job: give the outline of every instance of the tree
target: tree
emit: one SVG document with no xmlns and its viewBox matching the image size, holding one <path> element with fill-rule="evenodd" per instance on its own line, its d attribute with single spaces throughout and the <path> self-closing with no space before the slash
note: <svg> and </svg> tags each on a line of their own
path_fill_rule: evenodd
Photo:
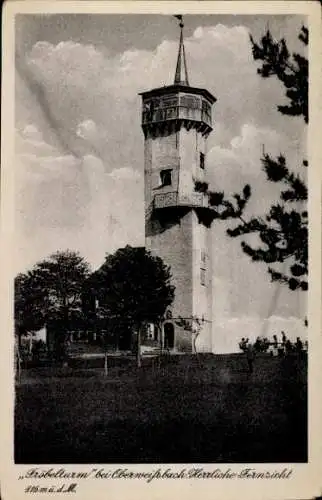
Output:
<svg viewBox="0 0 322 500">
<path fill-rule="evenodd" d="M 37 291 L 32 288 L 30 278 L 28 274 L 19 273 L 16 277 L 14 283 L 14 308 L 15 330 L 19 346 L 20 346 L 22 335 L 33 335 L 35 331 L 37 331 L 43 327 L 45 323 L 45 317 L 42 298 Z"/>
<path fill-rule="evenodd" d="M 126 246 L 125 248 L 119 249 L 113 254 L 107 255 L 104 263 L 99 270 L 94 273 L 91 279 L 92 292 L 98 300 L 101 315 L 105 316 L 108 327 L 110 323 L 128 326 L 137 333 L 137 353 L 138 367 L 141 363 L 140 348 L 140 338 L 142 327 L 145 323 L 158 323 L 168 307 L 172 302 L 174 297 L 174 287 L 171 283 L 171 277 L 170 268 L 164 264 L 161 258 L 154 256 L 143 247 L 136 247 Z"/>
<path fill-rule="evenodd" d="M 67 251 L 55 253 L 48 258 L 38 263 L 27 273 L 18 275 L 15 280 L 15 304 L 16 326 L 19 331 L 23 331 L 28 328 L 36 330 L 47 324 L 56 324 L 55 339 L 58 348 L 62 348 L 71 325 L 80 318 L 81 314 L 83 284 L 90 272 L 89 265 L 77 252 Z"/>
<path fill-rule="evenodd" d="M 177 325 L 181 327 L 186 331 L 190 332 L 192 336 L 192 350 L 193 354 L 198 354 L 196 343 L 199 336 L 202 330 L 204 323 L 204 319 L 194 315 L 190 316 L 192 317 L 186 318 L 181 318 L 181 317 L 176 321 Z"/>
<path fill-rule="evenodd" d="M 271 206 L 269 212 L 260 217 L 245 218 L 244 213 L 251 195 L 251 186 L 246 185 L 240 194 L 236 193 L 232 195 L 232 200 L 226 199 L 224 193 L 208 192 L 210 205 L 215 209 L 211 219 L 238 219 L 239 223 L 235 228 L 226 230 L 230 237 L 239 237 L 243 235 L 256 234 L 260 241 L 260 246 L 255 248 L 245 241 L 241 242 L 242 249 L 255 262 L 266 262 L 272 280 L 287 284 L 291 290 L 299 289 L 307 291 L 308 285 L 307 279 L 308 269 L 308 213 L 303 204 L 307 203 L 308 191 L 305 181 L 298 175 L 294 174 L 288 165 L 285 157 L 281 153 L 277 158 L 273 158 L 268 154 L 264 153 L 261 159 L 262 167 L 269 182 L 274 182 L 281 186 L 280 202 Z M 306 58 L 296 53 L 290 54 L 285 40 L 275 41 L 269 29 L 258 44 L 250 37 L 254 60 L 262 61 L 262 66 L 258 70 L 258 74 L 264 78 L 277 77 L 284 87 L 288 103 L 284 105 L 279 104 L 276 109 L 285 116 L 302 116 L 304 122 L 308 124 L 308 62 Z M 306 47 L 308 43 L 308 30 L 303 26 L 298 37 Z M 280 268 L 281 263 L 288 264 L 288 272 L 282 272 Z M 309 164 L 305 158 L 301 164 L 305 170 Z M 203 190 L 208 188 L 197 184 L 195 190 Z"/>
</svg>

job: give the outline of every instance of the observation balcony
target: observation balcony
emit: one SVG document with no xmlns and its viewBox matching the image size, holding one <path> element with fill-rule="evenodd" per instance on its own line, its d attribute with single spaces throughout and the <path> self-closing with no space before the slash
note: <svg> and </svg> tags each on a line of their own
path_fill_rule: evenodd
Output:
<svg viewBox="0 0 322 500">
<path fill-rule="evenodd" d="M 142 126 L 155 123 L 155 124 L 170 120 L 188 120 L 194 122 L 200 122 L 205 124 L 209 127 L 212 127 L 212 123 L 211 112 L 207 110 L 188 108 L 190 107 L 177 106 L 179 107 L 172 107 L 161 109 L 156 110 L 152 112 L 150 111 L 142 111 Z"/>
<path fill-rule="evenodd" d="M 209 134 L 212 129 L 212 104 L 217 100 L 207 90 L 179 85 L 174 85 L 142 93 L 142 125 L 143 131 L 160 130 L 165 127 L 179 127 L 183 126 L 189 129 L 193 127 L 203 134 Z"/>
<path fill-rule="evenodd" d="M 176 192 L 170 192 L 162 194 L 156 194 L 154 197 L 154 209 L 158 209 L 174 207 L 184 207 L 207 208 L 211 209 L 211 206 L 209 204 L 209 200 L 207 195 L 203 193 L 194 192 L 189 194 L 180 194 Z"/>
</svg>

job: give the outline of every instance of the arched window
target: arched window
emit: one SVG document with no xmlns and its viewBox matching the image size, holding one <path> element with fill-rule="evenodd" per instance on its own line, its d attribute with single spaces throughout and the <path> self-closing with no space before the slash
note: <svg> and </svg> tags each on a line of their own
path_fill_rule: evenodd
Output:
<svg viewBox="0 0 322 500">
<path fill-rule="evenodd" d="M 174 348 L 174 327 L 173 323 L 169 322 L 168 322 L 164 324 L 164 347 L 168 349 L 170 349 Z"/>
</svg>

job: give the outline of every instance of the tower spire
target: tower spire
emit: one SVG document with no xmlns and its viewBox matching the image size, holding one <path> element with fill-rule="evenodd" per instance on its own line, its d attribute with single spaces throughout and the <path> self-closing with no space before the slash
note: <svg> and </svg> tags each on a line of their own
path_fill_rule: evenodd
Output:
<svg viewBox="0 0 322 500">
<path fill-rule="evenodd" d="M 177 15 L 173 17 L 175 17 L 180 21 L 179 25 L 180 29 L 180 36 L 178 56 L 174 81 L 174 84 L 177 84 L 189 86 L 188 75 L 186 60 L 184 44 L 183 39 L 183 30 L 184 24 L 182 15 Z"/>
</svg>

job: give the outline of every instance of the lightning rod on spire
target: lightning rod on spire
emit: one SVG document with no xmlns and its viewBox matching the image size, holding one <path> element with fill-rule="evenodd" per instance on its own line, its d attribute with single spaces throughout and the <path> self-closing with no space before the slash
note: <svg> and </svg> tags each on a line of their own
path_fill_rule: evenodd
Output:
<svg viewBox="0 0 322 500">
<path fill-rule="evenodd" d="M 189 86 L 187 66 L 186 62 L 185 49 L 183 39 L 183 29 L 184 25 L 183 20 L 183 15 L 175 15 L 174 17 L 180 21 L 179 25 L 180 29 L 180 35 L 179 48 L 176 69 L 174 83 L 177 84 Z"/>
</svg>

